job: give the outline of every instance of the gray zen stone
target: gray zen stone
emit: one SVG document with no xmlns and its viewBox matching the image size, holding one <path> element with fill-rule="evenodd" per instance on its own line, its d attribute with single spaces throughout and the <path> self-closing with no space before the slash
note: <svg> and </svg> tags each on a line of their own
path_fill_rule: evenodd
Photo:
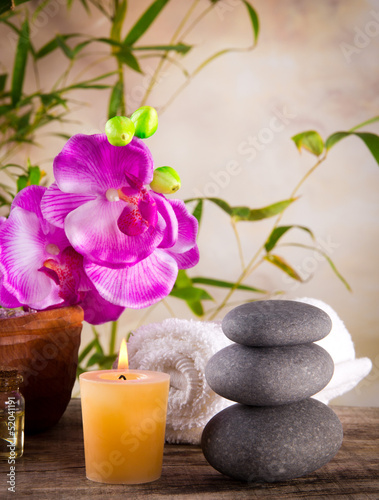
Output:
<svg viewBox="0 0 379 500">
<path fill-rule="evenodd" d="M 316 344 L 311 343 L 294 346 L 272 347 L 249 347 L 238 344 L 233 344 L 217 352 L 208 362 L 205 369 L 206 380 L 211 388 L 217 393 L 225 398 L 244 404 L 258 406 L 286 404 L 312 396 L 325 387 L 332 377 L 334 369 L 334 363 L 329 353 Z"/>
<path fill-rule="evenodd" d="M 296 403 L 275 407 L 255 407 L 236 404 L 220 412 L 209 421 L 202 434 L 202 447 L 206 460 L 218 471 L 236 479 L 250 482 L 255 481 L 275 482 L 291 479 L 309 474 L 327 463 L 339 450 L 343 437 L 342 425 L 336 415 L 330 408 L 316 400 L 307 399 Z"/>
<path fill-rule="evenodd" d="M 224 318 L 222 322 L 222 329 L 227 337 L 240 344 L 252 346 L 272 346 L 293 345 L 318 341 L 327 336 L 332 327 L 332 322 L 329 316 L 322 310 L 314 306 L 305 303 L 289 300 L 268 300 L 266 301 L 257 301 L 241 305 L 230 311 Z"/>
</svg>

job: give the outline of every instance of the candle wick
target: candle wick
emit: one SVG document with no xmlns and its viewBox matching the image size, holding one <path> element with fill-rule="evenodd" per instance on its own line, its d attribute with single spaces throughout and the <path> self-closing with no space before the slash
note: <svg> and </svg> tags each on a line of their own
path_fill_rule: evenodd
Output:
<svg viewBox="0 0 379 500">
<path fill-rule="evenodd" d="M 117 378 L 120 379 L 127 380 L 125 376 L 123 375 L 121 375 Z"/>
</svg>

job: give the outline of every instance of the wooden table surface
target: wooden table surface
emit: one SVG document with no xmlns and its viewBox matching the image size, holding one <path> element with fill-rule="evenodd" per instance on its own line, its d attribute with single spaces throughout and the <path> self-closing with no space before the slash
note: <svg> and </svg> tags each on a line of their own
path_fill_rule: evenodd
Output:
<svg viewBox="0 0 379 500">
<path fill-rule="evenodd" d="M 275 499 L 360 499 L 379 500 L 379 408 L 333 407 L 343 424 L 344 436 L 342 447 L 332 461 L 309 476 L 281 483 L 245 483 L 233 480 L 217 472 L 205 460 L 200 447 L 189 445 L 165 445 L 162 478 L 152 483 L 137 485 L 108 485 L 86 480 L 80 403 L 80 399 L 73 399 L 61 420 L 55 427 L 42 433 L 26 437 L 24 456 L 17 460 L 15 473 L 16 485 L 16 494 L 7 492 L 9 467 L 6 461 L 0 462 L 0 498 L 28 498 L 57 500 L 124 498 L 134 500 L 144 499 L 159 500 L 166 498 L 192 500 L 214 499 L 223 500 L 266 498 Z"/>
</svg>

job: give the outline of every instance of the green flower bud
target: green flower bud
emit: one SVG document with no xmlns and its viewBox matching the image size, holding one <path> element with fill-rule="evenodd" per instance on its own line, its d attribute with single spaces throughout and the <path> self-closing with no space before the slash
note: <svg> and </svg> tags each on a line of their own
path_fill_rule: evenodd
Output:
<svg viewBox="0 0 379 500">
<path fill-rule="evenodd" d="M 115 146 L 124 146 L 128 144 L 132 141 L 135 131 L 135 127 L 133 122 L 128 117 L 120 116 L 115 116 L 107 121 L 105 127 L 105 132 L 107 136 L 109 143 Z"/>
<path fill-rule="evenodd" d="M 154 107 L 147 106 L 143 106 L 138 109 L 131 115 L 131 119 L 135 126 L 135 135 L 140 138 L 147 138 L 153 135 L 157 129 L 158 125 L 158 116 L 157 112 Z"/>
<path fill-rule="evenodd" d="M 150 184 L 151 189 L 158 193 L 164 194 L 168 194 L 176 192 L 181 186 L 181 181 L 179 176 L 177 172 L 172 168 L 168 166 L 158 167 L 160 168 L 155 169 L 152 182 Z"/>
</svg>

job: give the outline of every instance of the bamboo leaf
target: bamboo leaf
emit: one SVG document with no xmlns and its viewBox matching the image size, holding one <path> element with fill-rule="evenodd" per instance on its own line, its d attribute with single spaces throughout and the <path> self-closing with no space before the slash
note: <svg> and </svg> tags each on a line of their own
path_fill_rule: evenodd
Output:
<svg viewBox="0 0 379 500">
<path fill-rule="evenodd" d="M 366 145 L 372 154 L 377 163 L 379 164 L 379 136 L 375 134 L 366 132 L 352 132 L 346 131 L 348 132 L 337 132 L 328 137 L 326 142 L 326 146 L 327 150 L 331 149 L 334 145 L 347 136 L 354 135 L 360 138 Z"/>
<path fill-rule="evenodd" d="M 74 53 L 70 47 L 66 44 L 64 38 L 59 35 L 57 35 L 56 37 L 56 41 L 59 48 L 60 47 L 62 51 L 70 60 L 74 59 L 75 56 Z"/>
<path fill-rule="evenodd" d="M 192 201 L 205 200 L 206 200 L 210 201 L 218 206 L 224 211 L 230 215 L 232 215 L 232 209 L 228 203 L 221 199 L 217 198 L 211 198 L 203 197 L 205 198 L 198 197 L 200 198 L 193 198 L 185 200 L 183 202 L 188 203 Z"/>
<path fill-rule="evenodd" d="M 234 207 L 232 210 L 232 215 L 235 221 L 256 221 L 271 217 L 279 214 L 285 210 L 290 204 L 297 200 L 297 198 L 292 198 L 287 200 L 283 200 L 259 209 L 250 209 L 247 207 Z"/>
<path fill-rule="evenodd" d="M 17 192 L 19 192 L 27 186 L 28 180 L 28 176 L 24 175 L 20 176 L 19 176 L 17 180 Z"/>
<path fill-rule="evenodd" d="M 65 42 L 67 40 L 73 37 L 77 37 L 82 35 L 78 34 L 68 34 L 62 35 L 58 34 L 55 38 L 46 43 L 36 54 L 36 58 L 39 59 L 43 57 L 44 57 L 60 47 L 59 43 L 58 42 L 58 37 Z"/>
<path fill-rule="evenodd" d="M 97 353 L 102 354 L 103 356 L 104 352 L 103 349 L 100 343 L 99 336 L 99 335 L 95 327 L 93 326 L 92 325 L 92 330 L 95 338 L 94 341 L 95 342 L 94 345 Z"/>
<path fill-rule="evenodd" d="M 198 226 L 200 227 L 201 220 L 202 216 L 203 206 L 203 199 L 199 200 L 194 209 L 192 215 L 196 218 L 198 222 Z"/>
<path fill-rule="evenodd" d="M 29 174 L 28 185 L 39 185 L 40 180 L 41 176 L 41 172 L 39 166 L 32 166 L 30 167 L 29 168 Z"/>
<path fill-rule="evenodd" d="M 147 46 L 133 47 L 132 51 L 156 51 L 154 50 L 167 52 L 170 51 L 174 51 L 180 53 L 184 55 L 188 53 L 192 48 L 192 46 L 181 43 L 174 45 L 161 45 Z"/>
<path fill-rule="evenodd" d="M 89 367 L 94 366 L 92 365 L 98 364 L 100 368 L 110 368 L 112 365 L 117 356 L 117 354 L 111 355 L 105 355 L 97 352 L 92 355 L 88 361 L 86 366 Z"/>
<path fill-rule="evenodd" d="M 185 270 L 179 270 L 178 273 L 178 275 L 174 286 L 178 288 L 186 288 L 192 286 L 192 281 L 188 276 Z"/>
<path fill-rule="evenodd" d="M 29 48 L 29 24 L 26 18 L 22 25 L 18 42 L 16 52 L 13 71 L 12 84 L 11 94 L 12 98 L 12 105 L 16 106 L 19 101 L 21 97 L 27 61 L 27 57 Z"/>
<path fill-rule="evenodd" d="M 299 198 L 292 198 L 287 200 L 283 200 L 259 209 L 254 209 L 244 206 L 239 206 L 233 207 L 223 200 L 218 198 L 209 197 L 199 198 L 186 199 L 185 203 L 197 200 L 207 200 L 215 204 L 229 215 L 234 218 L 235 221 L 257 221 L 277 215 L 282 212 L 292 203 Z"/>
<path fill-rule="evenodd" d="M 264 290 L 246 285 L 239 285 L 235 287 L 235 283 L 226 281 L 219 280 L 208 278 L 196 277 L 191 279 L 192 283 L 199 284 L 203 284 L 217 287 L 226 288 L 230 288 L 228 289 L 234 288 L 240 290 L 249 291 L 251 292 L 267 294 L 268 292 Z"/>
<path fill-rule="evenodd" d="M 78 88 L 95 88 L 99 89 L 104 88 L 109 88 L 112 86 L 107 84 L 102 85 L 98 85 L 94 83 L 97 82 L 115 74 L 117 72 L 110 72 L 105 74 L 104 74 L 94 78 L 81 82 L 77 84 L 74 84 L 59 90 L 60 93 L 66 92 L 66 91 Z"/>
<path fill-rule="evenodd" d="M 254 37 L 254 42 L 256 45 L 258 38 L 260 25 L 259 27 L 259 19 L 257 13 L 250 3 L 245 0 L 242 1 L 245 5 L 248 11 L 252 25 L 253 29 Z"/>
<path fill-rule="evenodd" d="M 213 299 L 206 290 L 200 288 L 189 286 L 190 287 L 176 288 L 171 291 L 170 295 L 183 300 L 188 301 L 212 300 Z"/>
<path fill-rule="evenodd" d="M 1 15 L 8 11 L 12 9 L 12 0 L 3 0 L 0 5 L 0 15 Z"/>
<path fill-rule="evenodd" d="M 0 77 L 0 93 L 3 93 L 5 89 L 7 77 L 9 75 L 5 74 L 1 74 Z"/>
<path fill-rule="evenodd" d="M 96 339 L 93 339 L 81 352 L 78 357 L 78 363 L 80 364 L 89 353 L 95 347 Z"/>
<path fill-rule="evenodd" d="M 303 281 L 299 274 L 281 257 L 277 255 L 269 254 L 264 257 L 265 261 L 266 260 L 279 268 L 288 275 L 292 278 L 296 280 L 301 282 Z"/>
<path fill-rule="evenodd" d="M 119 81 L 118 80 L 113 88 L 110 99 L 108 110 L 108 119 L 109 119 L 117 115 L 119 109 L 120 109 L 122 101 L 123 93 L 123 86 L 122 82 Z"/>
<path fill-rule="evenodd" d="M 187 304 L 188 306 L 196 316 L 200 317 L 204 315 L 204 310 L 202 305 L 200 301 L 187 301 Z"/>
<path fill-rule="evenodd" d="M 267 240 L 265 244 L 265 248 L 267 252 L 270 252 L 276 245 L 279 239 L 288 231 L 293 228 L 298 228 L 309 233 L 307 234 L 310 234 L 311 238 L 314 239 L 314 235 L 310 229 L 304 226 L 294 225 L 291 225 L 287 226 L 281 226 L 277 227 L 272 231 Z"/>
<path fill-rule="evenodd" d="M 132 45 L 145 33 L 168 2 L 170 0 L 155 0 L 138 20 L 128 33 L 123 43 L 128 46 Z"/>
<path fill-rule="evenodd" d="M 132 69 L 140 73 L 143 73 L 135 56 L 128 50 L 124 48 L 120 50 L 120 51 L 116 53 L 118 60 Z"/>
<path fill-rule="evenodd" d="M 311 153 L 317 156 L 321 155 L 324 149 L 324 143 L 321 137 L 318 132 L 314 131 L 306 131 L 296 135 L 291 138 L 295 143 L 299 151 L 303 148 L 307 150 Z"/>
<path fill-rule="evenodd" d="M 288 244 L 283 244 L 283 246 L 291 246 L 303 248 L 315 251 L 322 255 L 327 261 L 335 274 L 341 281 L 349 291 L 353 291 L 352 290 L 350 286 L 346 280 L 337 269 L 335 265 L 331 259 L 324 251 L 317 247 L 302 244 L 296 243 L 286 243 Z"/>
</svg>

